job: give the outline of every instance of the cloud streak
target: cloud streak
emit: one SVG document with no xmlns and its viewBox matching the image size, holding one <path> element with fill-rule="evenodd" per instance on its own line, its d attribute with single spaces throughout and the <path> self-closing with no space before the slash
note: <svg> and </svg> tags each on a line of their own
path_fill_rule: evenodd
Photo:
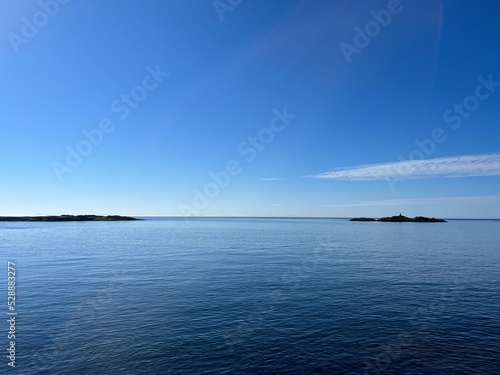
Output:
<svg viewBox="0 0 500 375">
<path fill-rule="evenodd" d="M 500 195 L 496 195 L 494 196 L 469 196 L 447 197 L 414 198 L 369 201 L 365 201 L 353 203 L 324 205 L 321 207 L 398 207 L 410 205 L 432 205 L 434 206 L 442 204 L 454 204 L 463 205 L 464 203 L 485 204 L 496 204 L 500 203 Z"/>
<path fill-rule="evenodd" d="M 448 177 L 447 178 L 455 177 L 500 176 L 500 153 L 495 153 L 491 154 L 468 155 L 419 160 L 413 160 L 390 163 L 360 166 L 323 173 L 309 177 L 325 179 L 350 180 L 370 180 L 401 179 L 414 179 Z"/>
<path fill-rule="evenodd" d="M 275 177 L 272 177 L 268 178 L 261 178 L 261 180 L 266 181 L 279 181 L 283 179 L 281 178 Z"/>
</svg>

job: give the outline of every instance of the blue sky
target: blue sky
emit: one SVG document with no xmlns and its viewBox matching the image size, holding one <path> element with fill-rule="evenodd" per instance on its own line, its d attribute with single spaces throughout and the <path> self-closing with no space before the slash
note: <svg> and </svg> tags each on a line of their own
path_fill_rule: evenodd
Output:
<svg viewBox="0 0 500 375">
<path fill-rule="evenodd" d="M 399 214 L 447 217 L 499 218 L 500 200 L 500 62 L 498 17 L 500 4 L 493 0 L 478 2 L 470 0 L 370 1 L 160 0 L 134 1 L 3 0 L 0 4 L 1 31 L 0 88 L 0 135 L 0 215 L 83 213 L 145 215 L 266 216 L 379 216 Z"/>
</svg>

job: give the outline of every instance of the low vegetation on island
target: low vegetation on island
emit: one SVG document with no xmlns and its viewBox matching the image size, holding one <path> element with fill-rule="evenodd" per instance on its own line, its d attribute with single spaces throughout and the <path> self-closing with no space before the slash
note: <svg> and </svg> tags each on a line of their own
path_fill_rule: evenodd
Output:
<svg viewBox="0 0 500 375">
<path fill-rule="evenodd" d="M 417 216 L 413 218 L 407 217 L 400 214 L 397 216 L 383 217 L 378 219 L 368 218 L 365 217 L 355 218 L 350 219 L 350 221 L 369 221 L 390 222 L 445 222 L 447 221 L 443 219 L 429 218 L 430 217 Z"/>
<path fill-rule="evenodd" d="M 62 215 L 58 216 L 20 216 L 0 217 L 0 221 L 23 222 L 58 222 L 81 221 L 124 221 L 143 220 L 135 218 L 126 216 L 112 215 L 104 216 L 94 215 Z"/>
</svg>

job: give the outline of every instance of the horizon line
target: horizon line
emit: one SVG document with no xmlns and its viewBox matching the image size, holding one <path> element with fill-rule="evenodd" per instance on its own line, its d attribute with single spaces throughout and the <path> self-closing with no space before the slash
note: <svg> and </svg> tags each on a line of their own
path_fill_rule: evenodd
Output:
<svg viewBox="0 0 500 375">
<path fill-rule="evenodd" d="M 358 217 L 380 218 L 386 216 L 318 216 L 233 216 L 221 215 L 193 216 L 165 215 L 143 215 L 121 214 L 117 216 L 125 216 L 137 218 L 168 218 L 183 219 L 187 220 L 192 219 L 215 219 L 219 218 L 228 219 L 350 219 Z M 438 217 L 447 220 L 500 220 L 500 218 L 482 218 L 450 217 Z M 59 214 L 48 214 L 46 215 L 0 215 L 0 217 L 32 217 L 55 216 L 63 216 Z M 118 214 L 67 214 L 72 216 L 79 215 L 86 215 L 109 216 L 115 216 Z M 397 216 L 396 214 L 391 216 Z"/>
</svg>

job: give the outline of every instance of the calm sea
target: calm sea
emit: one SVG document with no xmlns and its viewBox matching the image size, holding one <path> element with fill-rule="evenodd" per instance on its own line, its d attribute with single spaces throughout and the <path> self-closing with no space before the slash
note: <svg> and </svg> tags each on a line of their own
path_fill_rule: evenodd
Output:
<svg viewBox="0 0 500 375">
<path fill-rule="evenodd" d="M 1 284 L 3 322 L 0 328 L 2 351 L 0 373 L 29 374 L 500 374 L 500 221 L 478 221 L 454 220 L 447 223 L 368 223 L 334 219 L 185 219 L 158 218 L 135 222 L 41 223 L 0 223 Z M 14 260 L 17 270 L 16 369 L 8 367 L 7 263 Z"/>
</svg>

